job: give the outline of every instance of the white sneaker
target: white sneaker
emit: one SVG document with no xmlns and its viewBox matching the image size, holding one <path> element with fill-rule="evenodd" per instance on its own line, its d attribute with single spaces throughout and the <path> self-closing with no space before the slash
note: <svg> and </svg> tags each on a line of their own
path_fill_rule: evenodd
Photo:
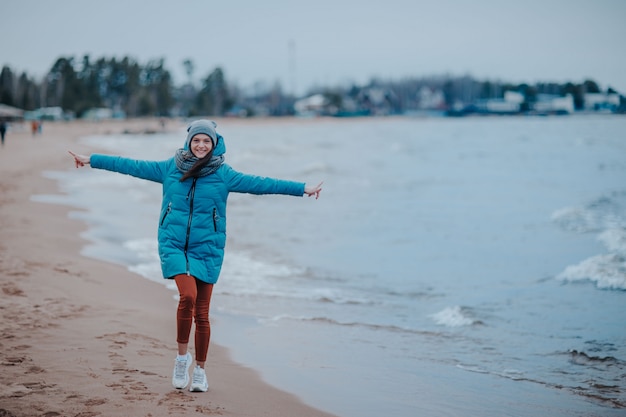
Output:
<svg viewBox="0 0 626 417">
<path fill-rule="evenodd" d="M 188 385 L 190 380 L 189 375 L 189 369 L 193 363 L 193 359 L 190 353 L 188 351 L 184 360 L 179 360 L 177 357 L 175 361 L 175 366 L 173 371 L 172 382 L 173 386 L 177 389 L 184 389 Z"/>
<path fill-rule="evenodd" d="M 194 369 L 190 389 L 191 392 L 205 392 L 209 389 L 205 370 L 197 365 Z"/>
</svg>

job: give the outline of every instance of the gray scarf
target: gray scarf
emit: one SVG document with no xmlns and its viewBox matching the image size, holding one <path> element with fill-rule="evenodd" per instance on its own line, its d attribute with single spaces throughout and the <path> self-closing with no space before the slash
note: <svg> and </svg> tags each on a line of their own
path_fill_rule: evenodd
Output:
<svg viewBox="0 0 626 417">
<path fill-rule="evenodd" d="M 181 148 L 176 151 L 175 158 L 176 166 L 181 172 L 185 173 L 191 169 L 198 159 L 193 153 L 187 150 Z M 224 161 L 224 155 L 220 155 L 216 156 L 212 156 L 208 163 L 202 168 L 198 176 L 201 177 L 214 173 L 222 164 Z"/>
</svg>

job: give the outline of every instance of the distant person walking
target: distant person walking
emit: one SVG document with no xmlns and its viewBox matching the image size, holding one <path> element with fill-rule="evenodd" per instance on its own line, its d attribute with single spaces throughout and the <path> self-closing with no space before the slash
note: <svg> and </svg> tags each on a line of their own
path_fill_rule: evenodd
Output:
<svg viewBox="0 0 626 417">
<path fill-rule="evenodd" d="M 173 157 L 164 161 L 135 160 L 122 157 L 97 154 L 86 156 L 70 152 L 77 168 L 88 164 L 92 167 L 125 174 L 162 184 L 163 197 L 158 227 L 159 252 L 163 277 L 175 280 L 180 296 L 176 315 L 178 352 L 172 376 L 172 385 L 178 389 L 185 389 L 190 381 L 189 372 L 193 359 L 188 350 L 188 346 L 192 324 L 195 319 L 195 357 L 196 363 L 191 380 L 190 391 L 206 392 L 208 388 L 205 366 L 210 339 L 209 307 L 214 285 L 217 281 L 222 267 L 226 237 L 226 204 L 229 193 L 276 194 L 319 197 L 322 184 L 311 186 L 298 182 L 262 177 L 241 173 L 224 163 L 225 145 L 223 137 L 215 131 L 216 124 L 209 120 L 198 120 L 189 124 L 183 148 L 178 149 Z"/>
<path fill-rule="evenodd" d="M 7 124 L 4 120 L 0 122 L 0 129 L 1 145 L 4 146 L 6 131 L 7 133 Z"/>
<path fill-rule="evenodd" d="M 31 123 L 31 131 L 33 136 L 34 136 L 38 133 L 39 129 L 39 124 L 37 120 L 32 120 Z"/>
</svg>

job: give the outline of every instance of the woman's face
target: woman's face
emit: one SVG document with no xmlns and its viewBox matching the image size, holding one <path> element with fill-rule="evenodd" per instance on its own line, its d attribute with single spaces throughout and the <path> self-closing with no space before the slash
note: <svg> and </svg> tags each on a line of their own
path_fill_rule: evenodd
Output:
<svg viewBox="0 0 626 417">
<path fill-rule="evenodd" d="M 208 155 L 213 148 L 213 144 L 211 139 L 208 135 L 201 133 L 194 135 L 191 141 L 190 146 L 190 150 L 197 158 L 201 159 Z"/>
</svg>

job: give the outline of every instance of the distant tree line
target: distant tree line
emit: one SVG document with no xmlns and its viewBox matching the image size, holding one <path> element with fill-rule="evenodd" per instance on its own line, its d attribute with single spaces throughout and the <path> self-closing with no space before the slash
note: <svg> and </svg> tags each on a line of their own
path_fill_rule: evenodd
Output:
<svg viewBox="0 0 626 417">
<path fill-rule="evenodd" d="M 31 110 L 42 107 L 59 107 L 80 117 L 89 109 L 104 107 L 132 116 L 169 116 L 174 108 L 184 108 L 188 114 L 203 114 L 218 115 L 233 106 L 223 73 L 219 67 L 207 76 L 198 90 L 194 88 L 191 95 L 182 94 L 189 88 L 176 89 L 173 84 L 170 72 L 165 68 L 163 59 L 151 61 L 143 65 L 126 56 L 122 60 L 101 58 L 93 62 L 89 56 L 85 56 L 79 63 L 72 57 L 62 57 L 57 60 L 41 81 L 36 81 L 24 73 L 18 76 L 7 66 L 3 67 L 0 76 L 0 102 L 27 110 Z"/>
<path fill-rule="evenodd" d="M 253 91 L 243 92 L 238 86 L 228 83 L 224 71 L 218 66 L 196 85 L 192 81 L 195 66 L 190 59 L 182 63 L 188 76 L 187 82 L 180 86 L 173 85 L 172 78 L 162 58 L 141 64 L 131 58 L 102 58 L 92 61 L 87 54 L 80 61 L 72 57 L 59 57 L 42 80 L 36 80 L 23 73 L 19 75 L 5 65 L 0 74 L 0 102 L 27 110 L 57 106 L 79 118 L 91 108 L 106 107 L 130 117 L 151 116 L 193 116 L 198 115 L 221 116 L 231 114 L 245 116 L 260 114 L 274 116 L 293 114 L 295 97 L 284 92 L 279 82 L 269 85 L 258 83 Z M 602 92 L 595 80 L 586 80 L 579 84 L 569 82 L 561 84 L 557 83 L 517 84 L 477 80 L 469 76 L 438 76 L 432 77 L 391 80 L 372 79 L 367 85 L 335 87 L 324 86 L 311 88 L 306 95 L 321 94 L 336 111 L 341 111 L 350 103 L 361 110 L 382 105 L 373 99 L 372 90 L 381 92 L 386 114 L 396 114 L 420 108 L 419 97 L 423 88 L 443 92 L 443 106 L 450 108 L 456 105 L 482 99 L 502 98 L 506 91 L 517 91 L 525 96 L 525 105 L 531 105 L 540 94 L 564 95 L 569 94 L 573 96 L 575 108 L 582 110 L 584 94 Z M 616 92 L 610 87 L 607 92 Z"/>
</svg>

